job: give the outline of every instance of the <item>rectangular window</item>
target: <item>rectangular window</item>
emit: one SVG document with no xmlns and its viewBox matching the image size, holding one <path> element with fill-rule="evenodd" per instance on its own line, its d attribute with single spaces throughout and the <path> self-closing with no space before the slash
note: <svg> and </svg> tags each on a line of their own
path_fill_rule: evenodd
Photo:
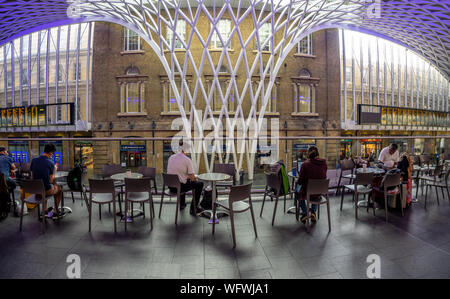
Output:
<svg viewBox="0 0 450 299">
<path fill-rule="evenodd" d="M 63 68 L 61 64 L 60 63 L 58 70 L 58 82 L 62 82 L 63 80 Z"/>
<path fill-rule="evenodd" d="M 126 110 L 125 112 L 129 113 L 133 113 L 140 112 L 140 100 L 139 83 L 128 83 L 126 86 Z"/>
<path fill-rule="evenodd" d="M 7 75 L 7 88 L 13 87 L 12 86 L 12 76 L 11 72 L 7 72 L 6 77 Z"/>
<path fill-rule="evenodd" d="M 279 92 L 278 87 L 279 85 L 279 81 L 272 86 L 271 95 L 267 102 L 265 110 L 266 113 L 276 113 L 277 111 L 277 96 Z M 257 100 L 257 112 L 261 112 L 262 104 L 264 99 L 264 95 L 261 91 L 260 95 Z M 258 81 L 259 82 L 255 82 L 254 90 L 256 91 L 258 87 L 260 82 Z M 265 92 L 268 85 L 268 82 L 265 82 Z"/>
<path fill-rule="evenodd" d="M 302 39 L 298 44 L 297 54 L 302 54 L 313 55 L 312 35 L 313 34 L 310 34 Z"/>
<path fill-rule="evenodd" d="M 77 66 L 75 63 L 73 66 L 73 78 L 74 82 L 76 80 L 81 80 L 81 65 L 78 65 L 78 69 L 77 70 Z"/>
<path fill-rule="evenodd" d="M 40 63 L 39 72 L 39 82 L 40 84 L 44 84 L 45 82 L 45 67 L 41 64 Z"/>
<path fill-rule="evenodd" d="M 211 41 L 211 48 L 214 49 L 219 49 L 223 48 L 223 45 L 221 41 L 217 32 L 218 31 L 224 43 L 228 41 L 231 31 L 231 24 L 230 20 L 224 19 L 219 21 L 217 24 L 217 30 L 215 30 L 214 29 L 211 24 L 211 30 L 214 30 L 213 34 Z M 231 41 L 226 48 L 231 49 Z"/>
<path fill-rule="evenodd" d="M 138 34 L 126 28 L 124 28 L 124 51 L 136 51 L 141 50 L 140 38 Z"/>
<path fill-rule="evenodd" d="M 174 92 L 173 92 L 171 84 L 167 81 L 162 81 L 163 97 L 163 111 L 166 112 L 179 112 L 180 110 Z M 189 100 L 187 96 L 186 88 L 184 88 L 184 95 L 182 99 L 183 104 L 182 104 L 185 112 L 188 113 L 190 112 L 190 104 Z M 181 97 L 181 80 L 178 78 L 175 82 L 177 89 Z M 187 85 L 189 86 L 189 81 L 187 81 Z"/>
<path fill-rule="evenodd" d="M 23 86 L 29 85 L 28 84 L 28 69 L 24 68 L 22 71 L 22 78 L 21 82 Z"/>
<path fill-rule="evenodd" d="M 177 20 L 175 40 L 174 35 L 172 30 L 170 28 L 166 28 L 166 38 L 168 43 L 171 48 L 172 46 L 172 41 L 174 41 L 174 49 L 183 49 L 183 43 L 185 42 L 186 34 L 186 22 L 183 20 Z"/>
<path fill-rule="evenodd" d="M 311 84 L 298 83 L 294 85 L 295 89 L 294 92 L 294 112 L 299 113 L 315 113 L 315 86 Z"/>
<path fill-rule="evenodd" d="M 259 28 L 258 32 L 259 36 L 259 40 L 261 51 L 271 51 L 272 46 L 270 38 L 271 34 L 271 24 L 269 23 L 265 23 Z M 266 42 L 267 40 L 267 44 Z"/>
<path fill-rule="evenodd" d="M 235 103 L 237 100 L 237 98 L 234 92 L 234 89 L 231 90 L 229 95 L 227 98 L 226 95 L 227 89 L 231 81 L 227 80 L 220 80 L 219 82 L 223 97 L 224 97 L 224 101 L 227 105 L 227 108 L 228 112 L 234 112 L 235 108 Z M 222 103 L 222 99 L 221 94 L 218 88 L 215 88 L 213 95 L 213 101 L 211 107 L 214 113 L 215 112 L 220 112 L 222 109 L 223 104 Z M 210 90 L 211 86 L 209 86 L 208 95 Z"/>
</svg>

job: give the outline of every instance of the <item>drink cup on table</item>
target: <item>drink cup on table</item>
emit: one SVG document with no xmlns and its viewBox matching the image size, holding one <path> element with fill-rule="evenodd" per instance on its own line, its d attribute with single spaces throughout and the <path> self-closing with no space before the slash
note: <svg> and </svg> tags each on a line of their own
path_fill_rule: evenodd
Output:
<svg viewBox="0 0 450 299">
<path fill-rule="evenodd" d="M 129 178 L 131 178 L 131 170 L 129 169 L 127 169 L 126 173 L 126 177 Z"/>
</svg>

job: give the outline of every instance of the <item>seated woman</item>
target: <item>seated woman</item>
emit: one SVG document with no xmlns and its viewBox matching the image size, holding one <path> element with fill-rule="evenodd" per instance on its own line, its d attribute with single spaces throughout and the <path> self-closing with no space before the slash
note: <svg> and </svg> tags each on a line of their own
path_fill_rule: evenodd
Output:
<svg viewBox="0 0 450 299">
<path fill-rule="evenodd" d="M 308 148 L 307 154 L 308 160 L 303 163 L 301 167 L 298 180 L 298 184 L 300 188 L 300 192 L 299 197 L 300 201 L 300 205 L 302 212 L 301 218 L 302 224 L 306 222 L 308 216 L 306 206 L 306 192 L 307 184 L 309 179 L 326 179 L 327 165 L 326 160 L 319 158 L 319 154 L 318 150 L 316 146 L 312 146 Z M 311 221 L 315 223 L 317 219 L 316 216 L 317 205 L 313 204 L 311 208 Z M 311 197 L 310 200 L 315 200 L 319 198 L 317 198 Z"/>
</svg>

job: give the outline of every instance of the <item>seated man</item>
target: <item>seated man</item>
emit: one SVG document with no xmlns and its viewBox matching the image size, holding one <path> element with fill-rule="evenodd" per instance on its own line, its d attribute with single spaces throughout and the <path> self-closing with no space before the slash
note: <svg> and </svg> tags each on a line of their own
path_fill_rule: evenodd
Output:
<svg viewBox="0 0 450 299">
<path fill-rule="evenodd" d="M 397 150 L 398 148 L 397 144 L 391 144 L 391 145 L 382 149 L 379 156 L 378 160 L 384 163 L 385 166 L 389 169 L 396 167 L 399 160 L 399 153 Z"/>
<path fill-rule="evenodd" d="M 13 161 L 12 157 L 9 156 L 7 151 L 5 147 L 0 147 L 0 172 L 4 174 L 8 187 L 9 190 L 13 190 L 16 188 L 16 184 L 14 180 L 10 177 L 10 175 L 15 169 L 15 164 L 14 166 Z"/>
<path fill-rule="evenodd" d="M 56 149 L 55 145 L 50 143 L 45 145 L 44 152 L 41 156 L 32 160 L 30 168 L 31 173 L 31 177 L 33 180 L 37 180 L 41 179 L 43 181 L 45 190 L 45 196 L 54 195 L 56 208 L 48 208 L 48 217 L 58 218 L 57 217 L 58 206 L 61 200 L 62 196 L 61 187 L 57 185 L 54 181 L 54 174 L 56 171 L 56 167 L 51 159 Z M 46 203 L 44 203 L 44 212 L 46 209 Z"/>
<path fill-rule="evenodd" d="M 318 150 L 316 146 L 312 146 L 308 148 L 307 154 L 308 160 L 302 163 L 300 171 L 298 180 L 298 184 L 300 187 L 300 205 L 302 212 L 301 219 L 302 223 L 305 223 L 308 217 L 307 213 L 306 202 L 306 194 L 307 184 L 309 179 L 326 179 L 327 167 L 326 160 L 319 158 L 319 154 Z M 317 219 L 316 216 L 317 205 L 313 204 L 311 208 L 311 221 L 315 223 Z M 318 198 L 311 197 L 310 200 L 317 200 Z"/>
<path fill-rule="evenodd" d="M 195 198 L 193 202 L 191 202 L 190 211 L 191 215 L 195 213 L 194 208 L 198 206 L 199 201 L 203 188 L 203 182 L 198 181 L 194 174 L 194 169 L 192 161 L 187 155 L 189 149 L 189 145 L 183 145 L 183 141 L 180 141 L 179 153 L 171 155 L 168 161 L 167 172 L 169 174 L 177 174 L 179 178 L 181 184 L 181 188 L 180 192 L 186 192 L 193 189 L 195 192 Z M 185 199 L 185 195 L 183 194 L 180 199 L 180 210 L 186 207 Z M 171 189 L 172 192 L 176 192 L 176 189 Z"/>
</svg>

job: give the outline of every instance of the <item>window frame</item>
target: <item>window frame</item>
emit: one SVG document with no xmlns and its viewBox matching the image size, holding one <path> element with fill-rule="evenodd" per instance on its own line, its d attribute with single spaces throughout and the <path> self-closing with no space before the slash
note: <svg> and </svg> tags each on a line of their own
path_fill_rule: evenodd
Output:
<svg viewBox="0 0 450 299">
<path fill-rule="evenodd" d="M 313 38 L 312 32 L 311 34 L 310 34 L 306 36 L 301 40 L 297 43 L 297 54 L 304 55 L 314 55 Z M 307 46 L 306 49 L 307 50 L 306 53 L 305 53 L 301 51 L 301 43 L 306 39 Z"/>
<path fill-rule="evenodd" d="M 222 49 L 224 45 L 217 46 L 217 44 L 221 42 L 218 36 L 218 32 L 223 37 L 224 35 L 222 34 L 220 28 L 221 30 L 220 23 L 224 24 L 222 23 L 227 22 L 225 23 L 229 25 L 228 32 L 226 38 L 223 38 L 224 42 L 228 41 L 228 38 L 229 40 L 231 34 L 232 28 L 231 20 L 227 19 L 222 19 L 218 21 L 216 30 L 214 30 L 211 40 L 210 47 L 210 49 L 215 49 L 213 50 Z M 230 50 L 232 49 L 232 40 L 228 45 L 227 49 Z M 213 26 L 211 23 L 211 30 L 213 30 Z"/>
<path fill-rule="evenodd" d="M 175 42 L 173 49 L 177 50 L 178 49 L 184 49 L 183 44 L 186 40 L 186 31 L 187 33 L 186 26 L 186 22 L 187 21 L 179 19 L 181 20 L 177 20 L 176 30 L 176 34 L 174 42 Z M 171 49 L 172 47 L 173 31 L 166 27 L 166 40 L 170 47 Z M 183 24 L 183 28 L 179 28 L 179 24 L 181 26 L 180 24 Z M 181 44 L 177 47 L 177 42 Z M 180 40 L 179 37 L 183 37 Z M 181 31 L 184 30 L 184 32 Z"/>
<path fill-rule="evenodd" d="M 123 51 L 126 52 L 140 51 L 142 50 L 141 45 L 141 39 L 139 35 L 133 31 L 125 27 L 124 28 L 124 34 L 123 38 L 124 40 L 123 47 Z M 130 42 L 131 38 L 137 38 L 137 49 L 130 49 Z M 131 36 L 132 35 L 130 33 L 136 34 Z"/>
</svg>

